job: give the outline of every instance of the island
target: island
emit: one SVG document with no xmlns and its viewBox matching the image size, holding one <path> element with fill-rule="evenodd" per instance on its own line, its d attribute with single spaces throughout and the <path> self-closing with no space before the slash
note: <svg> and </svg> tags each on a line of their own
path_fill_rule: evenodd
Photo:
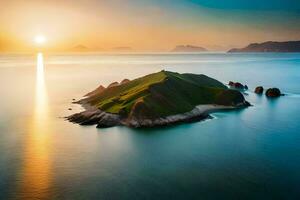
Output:
<svg viewBox="0 0 300 200">
<path fill-rule="evenodd" d="M 208 50 L 202 47 L 190 45 L 179 45 L 177 46 L 172 50 L 170 51 L 173 52 L 204 52 Z"/>
<path fill-rule="evenodd" d="M 259 43 L 254 43 L 250 44 L 244 48 L 235 48 L 231 49 L 228 51 L 229 53 L 242 52 L 300 52 L 300 41 L 295 41 L 279 42 L 267 41 L 269 42 Z"/>
<path fill-rule="evenodd" d="M 66 119 L 71 122 L 83 125 L 95 125 L 99 128 L 123 125 L 130 127 L 148 127 L 161 126 L 184 122 L 199 121 L 210 117 L 211 112 L 223 109 L 235 109 L 244 108 L 250 105 L 245 99 L 243 95 L 240 91 L 230 89 L 222 83 L 205 75 L 200 75 L 188 73 L 182 74 L 163 70 L 159 72 L 151 74 L 132 80 L 126 79 L 119 83 L 115 82 L 106 87 L 100 86 L 93 91 L 86 94 L 84 98 L 76 102 L 84 107 L 85 111 L 71 115 Z"/>
</svg>

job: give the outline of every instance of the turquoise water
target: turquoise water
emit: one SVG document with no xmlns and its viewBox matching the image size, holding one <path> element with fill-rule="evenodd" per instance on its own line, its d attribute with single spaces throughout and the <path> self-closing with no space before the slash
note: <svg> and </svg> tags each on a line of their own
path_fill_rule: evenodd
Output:
<svg viewBox="0 0 300 200">
<path fill-rule="evenodd" d="M 233 54 L 211 53 L 209 54 L 155 54 L 117 55 L 83 54 L 32 55 L 4 54 L 0 55 L 0 92 L 1 96 L 0 115 L 0 199 L 299 199 L 300 170 L 300 54 Z M 231 80 L 247 84 L 250 89 L 245 96 L 254 106 L 243 110 L 214 113 L 214 119 L 206 121 L 154 129 L 131 129 L 124 127 L 116 127 L 104 129 L 97 129 L 93 126 L 82 127 L 65 121 L 63 117 L 82 109 L 70 103 L 73 98 L 77 99 L 100 84 L 107 85 L 111 82 L 127 78 L 131 79 L 162 69 L 181 72 L 203 73 L 226 83 Z M 268 87 L 278 87 L 287 95 L 278 99 L 269 100 L 252 92 L 257 85 Z"/>
</svg>

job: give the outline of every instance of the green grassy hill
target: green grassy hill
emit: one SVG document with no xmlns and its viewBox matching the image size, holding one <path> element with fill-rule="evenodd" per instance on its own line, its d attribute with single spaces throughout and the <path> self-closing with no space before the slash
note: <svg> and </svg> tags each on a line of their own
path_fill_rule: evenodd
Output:
<svg viewBox="0 0 300 200">
<path fill-rule="evenodd" d="M 152 118 L 162 117 L 186 112 L 191 111 L 196 105 L 203 104 L 214 104 L 234 106 L 245 102 L 243 95 L 239 92 L 234 90 L 229 90 L 223 83 L 204 75 L 186 74 L 182 74 L 166 71 L 162 71 L 160 72 L 151 74 L 128 82 L 117 86 L 107 88 L 100 92 L 96 93 L 83 100 L 84 102 L 93 105 L 106 112 L 119 114 L 125 117 Z"/>
</svg>

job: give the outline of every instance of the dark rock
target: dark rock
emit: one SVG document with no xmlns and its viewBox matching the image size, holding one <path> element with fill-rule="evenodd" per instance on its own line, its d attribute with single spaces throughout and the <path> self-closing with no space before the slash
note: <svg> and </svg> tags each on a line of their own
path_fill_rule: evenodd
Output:
<svg viewBox="0 0 300 200">
<path fill-rule="evenodd" d="M 72 108 L 68 108 L 68 110 L 72 110 Z"/>
<path fill-rule="evenodd" d="M 76 123 L 84 125 L 86 124 L 90 124 L 91 123 L 86 123 L 91 121 L 92 118 L 93 120 L 95 116 L 99 114 L 99 112 L 95 111 L 82 111 L 84 112 L 77 113 L 72 115 L 66 118 L 71 122 Z"/>
<path fill-rule="evenodd" d="M 120 125 L 120 120 L 119 116 L 114 114 L 106 113 L 100 110 L 96 109 L 92 110 L 88 110 L 78 113 L 72 115 L 66 118 L 71 122 L 76 123 L 77 123 L 81 125 L 92 125 L 97 124 L 97 127 L 109 127 L 113 126 Z"/>
<path fill-rule="evenodd" d="M 249 88 L 248 87 L 246 84 L 245 86 L 239 82 L 234 82 L 230 81 L 228 85 L 232 88 L 241 90 L 245 90 Z"/>
<path fill-rule="evenodd" d="M 261 86 L 257 86 L 259 87 L 256 87 L 254 92 L 257 94 L 262 94 L 264 90 L 265 89 Z"/>
<path fill-rule="evenodd" d="M 270 88 L 265 92 L 267 93 L 265 93 L 267 97 L 277 97 L 281 96 L 281 91 L 277 88 Z"/>
<path fill-rule="evenodd" d="M 248 101 L 244 101 L 244 106 L 247 107 L 251 106 L 251 105 Z"/>
<path fill-rule="evenodd" d="M 119 118 L 112 115 L 108 115 L 104 117 L 103 117 L 98 121 L 97 128 L 106 128 L 115 126 L 120 125 L 120 120 Z"/>
<path fill-rule="evenodd" d="M 234 86 L 236 87 L 234 88 L 240 89 L 244 89 L 244 87 L 241 83 L 237 82 L 236 82 Z"/>
</svg>

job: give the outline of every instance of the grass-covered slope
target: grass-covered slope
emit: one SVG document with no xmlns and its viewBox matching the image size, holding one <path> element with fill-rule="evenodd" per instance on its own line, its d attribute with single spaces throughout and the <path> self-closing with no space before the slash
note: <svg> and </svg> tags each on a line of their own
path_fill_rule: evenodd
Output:
<svg viewBox="0 0 300 200">
<path fill-rule="evenodd" d="M 243 95 L 239 92 L 234 90 L 230 90 L 220 82 L 204 75 L 186 74 L 182 74 L 166 71 L 162 71 L 160 72 L 151 74 L 113 87 L 109 87 L 84 99 L 85 102 L 97 107 L 101 110 L 110 113 L 120 114 L 122 116 L 126 117 L 149 118 L 163 117 L 190 111 L 197 105 L 204 104 L 215 104 L 235 106 L 245 101 Z"/>
</svg>

